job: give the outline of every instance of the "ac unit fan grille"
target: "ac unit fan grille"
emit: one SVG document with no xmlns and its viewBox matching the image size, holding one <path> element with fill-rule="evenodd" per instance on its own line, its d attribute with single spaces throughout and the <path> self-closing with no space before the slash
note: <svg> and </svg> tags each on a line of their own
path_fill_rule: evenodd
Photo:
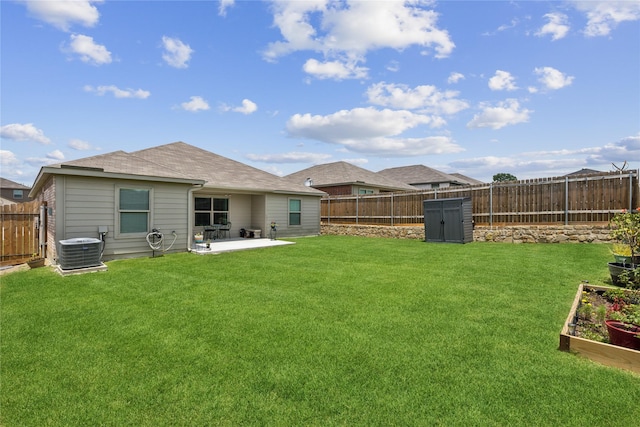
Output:
<svg viewBox="0 0 640 427">
<path fill-rule="evenodd" d="M 72 239 L 62 240 L 58 242 L 58 261 L 61 269 L 65 270 L 72 269 L 76 269 L 97 266 L 101 264 L 101 250 L 102 240 L 93 238 L 74 238 Z"/>
</svg>

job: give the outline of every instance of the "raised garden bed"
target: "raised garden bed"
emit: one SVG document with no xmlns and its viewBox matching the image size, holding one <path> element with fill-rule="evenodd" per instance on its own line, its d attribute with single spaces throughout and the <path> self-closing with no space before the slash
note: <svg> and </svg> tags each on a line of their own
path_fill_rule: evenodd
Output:
<svg viewBox="0 0 640 427">
<path fill-rule="evenodd" d="M 605 365 L 630 370 L 640 374 L 640 351 L 583 338 L 576 335 L 577 315 L 582 299 L 584 290 L 602 291 L 606 291 L 613 288 L 584 284 L 580 284 L 567 319 L 563 326 L 560 336 L 559 350 L 575 353 L 581 356 Z"/>
</svg>

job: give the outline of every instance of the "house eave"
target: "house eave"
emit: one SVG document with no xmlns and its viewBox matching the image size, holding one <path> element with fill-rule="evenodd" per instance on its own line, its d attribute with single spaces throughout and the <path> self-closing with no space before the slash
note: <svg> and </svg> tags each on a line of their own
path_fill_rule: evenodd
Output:
<svg viewBox="0 0 640 427">
<path fill-rule="evenodd" d="M 38 192 L 48 177 L 52 175 L 77 176 L 116 179 L 142 181 L 147 181 L 182 184 L 189 185 L 204 185 L 206 181 L 198 179 L 193 179 L 174 177 L 166 177 L 118 173 L 112 172 L 106 172 L 98 168 L 42 167 L 35 180 L 28 197 L 34 197 Z"/>
</svg>

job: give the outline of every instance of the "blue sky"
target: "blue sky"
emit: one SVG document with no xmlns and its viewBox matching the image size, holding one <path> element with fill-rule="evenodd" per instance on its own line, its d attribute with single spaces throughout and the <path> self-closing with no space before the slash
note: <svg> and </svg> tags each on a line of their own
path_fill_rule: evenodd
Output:
<svg viewBox="0 0 640 427">
<path fill-rule="evenodd" d="M 129 152 L 179 140 L 282 176 L 317 164 L 344 160 L 373 171 L 419 164 L 489 182 L 495 173 L 510 173 L 521 179 L 556 176 L 587 168 L 609 171 L 626 161 L 633 170 L 640 167 L 640 0 L 628 1 L 236 1 L 1 1 L 1 176 L 30 186 L 43 165 L 121 150 Z"/>
</svg>

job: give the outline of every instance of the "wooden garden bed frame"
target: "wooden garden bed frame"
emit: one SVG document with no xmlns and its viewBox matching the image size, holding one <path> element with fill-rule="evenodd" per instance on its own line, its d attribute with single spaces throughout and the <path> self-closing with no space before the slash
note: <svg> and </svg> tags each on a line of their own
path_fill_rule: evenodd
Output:
<svg viewBox="0 0 640 427">
<path fill-rule="evenodd" d="M 612 345 L 607 343 L 603 343 L 574 336 L 570 332 L 570 325 L 574 322 L 576 314 L 580 304 L 583 290 L 587 288 L 596 291 L 600 290 L 605 291 L 613 288 L 584 284 L 580 284 L 569 314 L 560 334 L 560 342 L 559 349 L 562 351 L 576 353 L 581 356 L 605 365 L 625 369 L 640 374 L 640 351 Z"/>
</svg>

